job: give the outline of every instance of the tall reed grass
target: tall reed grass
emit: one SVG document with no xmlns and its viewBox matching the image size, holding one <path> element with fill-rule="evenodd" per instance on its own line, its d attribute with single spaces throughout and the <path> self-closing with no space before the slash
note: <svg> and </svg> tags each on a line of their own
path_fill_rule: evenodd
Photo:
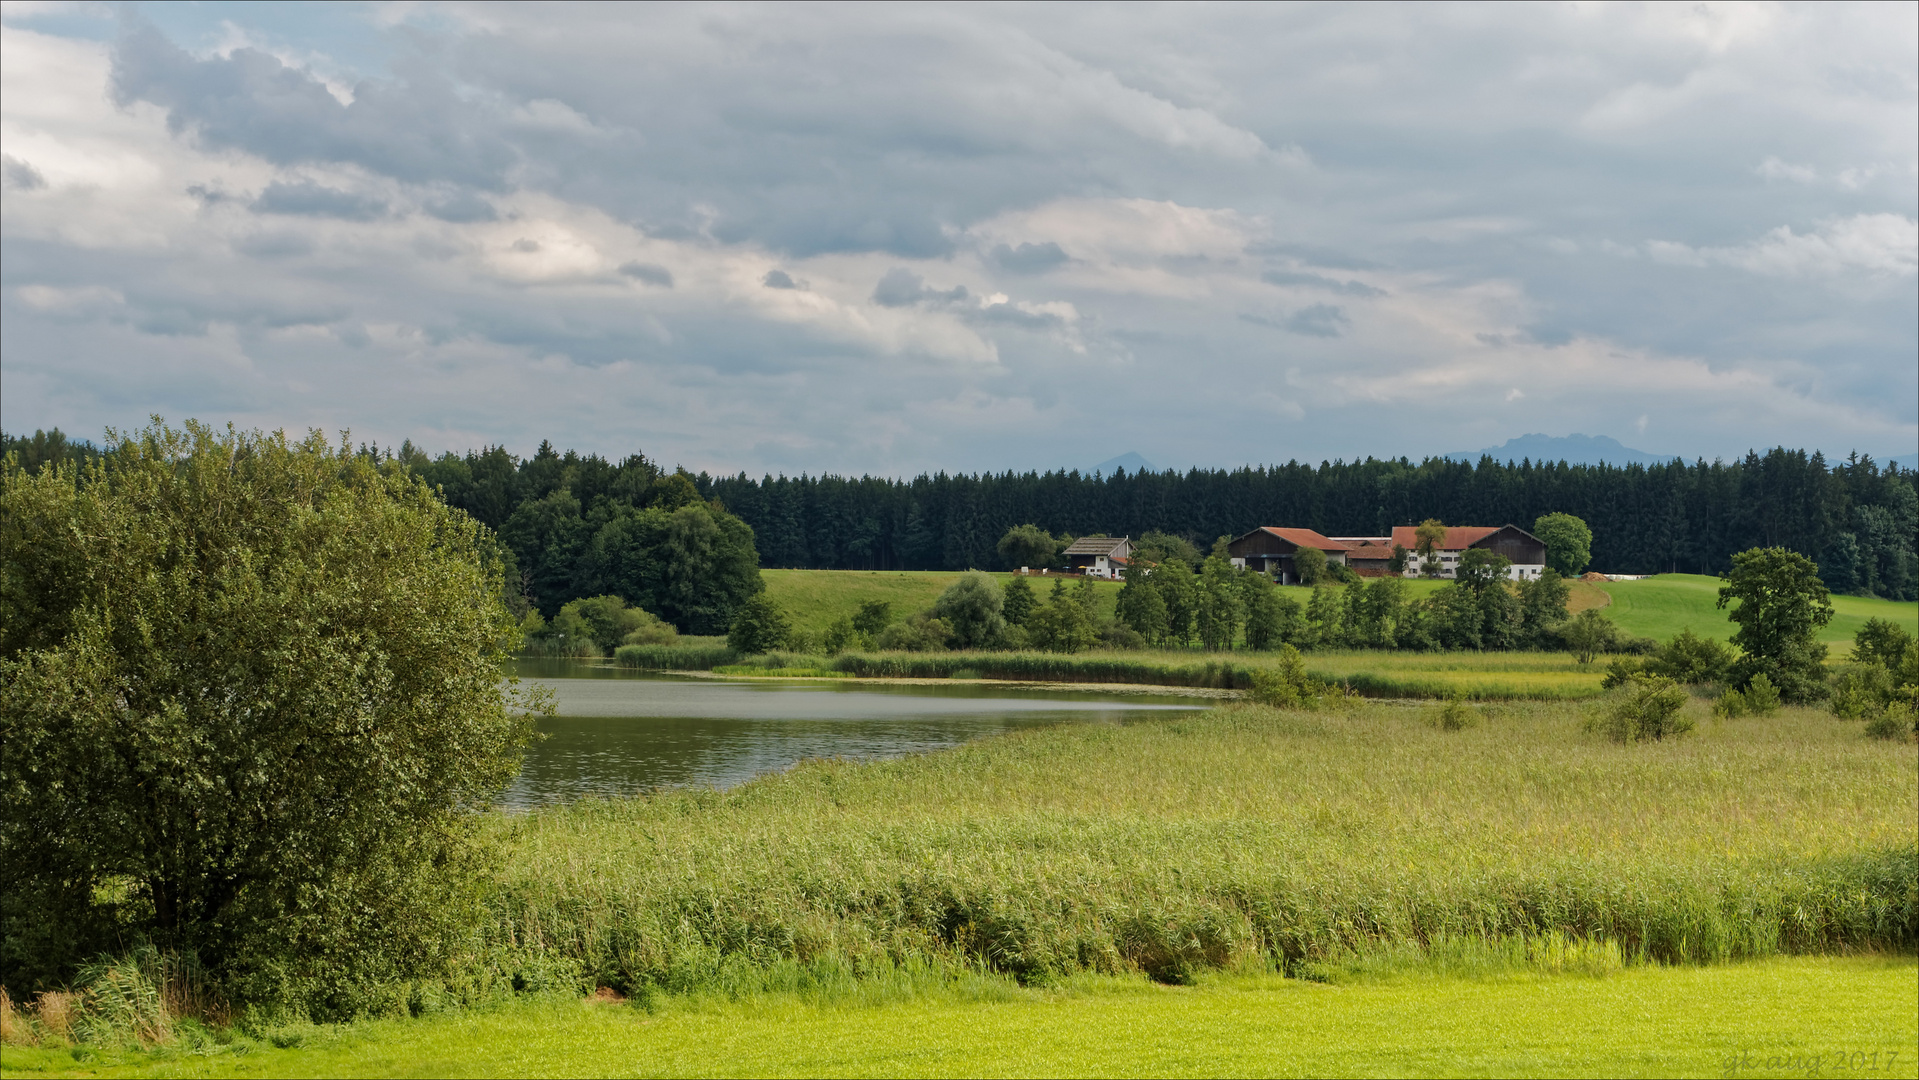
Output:
<svg viewBox="0 0 1919 1080">
<path fill-rule="evenodd" d="M 1306 975 L 1345 958 L 1467 940 L 1564 953 L 1567 963 L 1711 962 L 1772 954 L 1912 947 L 1919 939 L 1919 773 L 1910 747 L 1880 744 L 1807 709 L 1733 723 L 1713 721 L 1701 712 L 1701 730 L 1678 742 L 1622 746 L 1580 732 L 1580 709 L 1551 704 L 1489 706 L 1468 730 L 1437 731 L 1415 710 L 1373 704 L 1336 714 L 1302 714 L 1238 704 L 1177 721 L 1048 729 L 888 763 L 814 762 L 727 792 L 685 791 L 547 809 L 495 823 L 508 855 L 480 952 L 516 980 L 561 980 L 637 993 L 761 985 L 773 970 L 974 970 L 1042 982 L 1083 972 L 1139 972 L 1174 983 L 1216 967 L 1261 963 Z"/>
</svg>

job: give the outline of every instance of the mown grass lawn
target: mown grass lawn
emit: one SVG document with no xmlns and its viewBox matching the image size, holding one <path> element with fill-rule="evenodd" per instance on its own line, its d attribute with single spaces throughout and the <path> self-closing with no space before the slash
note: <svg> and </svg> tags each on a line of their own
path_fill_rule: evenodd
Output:
<svg viewBox="0 0 1919 1080">
<path fill-rule="evenodd" d="M 1629 634 L 1665 640 L 1689 627 L 1698 635 L 1729 640 L 1735 628 L 1728 620 L 1726 611 L 1716 608 L 1718 589 L 1725 583 L 1715 577 L 1700 575 L 1666 574 L 1638 581 L 1609 582 L 1602 586 L 1614 599 L 1604 613 Z M 1836 595 L 1831 598 L 1836 615 L 1820 633 L 1819 640 L 1834 645 L 1834 656 L 1846 655 L 1854 635 L 1872 617 L 1895 621 L 1919 634 L 1919 603 Z"/>
<path fill-rule="evenodd" d="M 554 1076 L 637 1075 L 927 1076 L 948 1075 L 1065 1076 L 1913 1076 L 1919 1027 L 1919 967 L 1911 957 L 1801 957 L 1720 966 L 1631 968 L 1600 978 L 1571 975 L 1514 975 L 1479 978 L 1423 973 L 1329 985 L 1266 976 L 1224 976 L 1195 987 L 1162 987 L 1139 980 L 1086 980 L 1063 990 L 1012 990 L 996 1001 L 921 999 L 876 1006 L 819 1005 L 787 994 L 730 1002 L 669 1003 L 656 1014 L 628 1005 L 550 999 L 412 1020 L 383 1020 L 307 1031 L 296 1048 L 257 1043 L 200 1054 L 178 1050 L 104 1052 L 80 1062 L 65 1049 L 7 1047 L 0 1073 L 9 1076 Z"/>
</svg>

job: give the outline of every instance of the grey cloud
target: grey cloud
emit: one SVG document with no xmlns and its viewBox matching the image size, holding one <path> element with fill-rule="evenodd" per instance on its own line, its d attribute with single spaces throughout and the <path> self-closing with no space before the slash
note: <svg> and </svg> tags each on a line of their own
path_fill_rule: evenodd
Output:
<svg viewBox="0 0 1919 1080">
<path fill-rule="evenodd" d="M 1030 330 L 1052 329 L 1064 325 L 1064 318 L 1049 312 L 1030 312 L 1009 303 L 1001 303 L 975 309 L 965 309 L 968 321 L 989 325 L 1004 325 Z"/>
<path fill-rule="evenodd" d="M 1351 324 L 1339 306 L 1316 304 L 1295 313 L 1283 323 L 1284 328 L 1296 334 L 1319 337 L 1333 338 L 1341 335 L 1343 326 Z"/>
<path fill-rule="evenodd" d="M 140 421 L 146 404 L 112 413 L 88 377 L 136 353 L 208 357 L 195 411 L 240 399 L 226 339 L 139 337 L 125 320 L 191 333 L 211 319 L 251 328 L 301 314 L 303 297 L 357 325 L 425 327 L 422 370 L 439 365 L 417 396 L 347 390 L 353 365 L 399 355 L 381 331 L 357 355 L 330 335 L 260 335 L 253 362 L 303 365 L 317 396 L 248 399 L 296 426 L 310 408 L 404 426 L 441 413 L 448 371 L 476 364 L 457 407 L 474 438 L 575 431 L 580 444 L 622 451 L 642 414 L 664 425 L 657 444 L 747 468 L 762 442 L 811 467 L 1024 466 L 1039 443 L 965 401 L 1022 402 L 1062 446 L 1121 425 L 1158 425 L 1156 460 L 1212 461 L 1221 446 L 1258 444 L 1275 455 L 1337 453 L 1356 432 L 1387 432 L 1392 453 L 1499 443 L 1509 415 L 1463 391 L 1443 410 L 1374 400 L 1361 412 L 1317 411 L 1279 435 L 1249 395 L 1224 403 L 1191 387 L 1231 385 L 1270 366 L 1275 346 L 1345 370 L 1459 362 L 1482 330 L 1516 348 L 1583 340 L 1808 388 L 1775 395 L 1668 388 L 1679 452 L 1715 455 L 1759 438 L 1808 443 L 1866 422 L 1913 431 L 1919 301 L 1908 283 L 1778 281 L 1720 265 L 1678 267 L 1605 255 L 1662 238 L 1698 251 L 1738 247 L 1783 226 L 1808 236 L 1828 219 L 1919 212 L 1906 167 L 1915 150 L 1910 7 L 1782 10 L 1717 50 L 1669 24 L 1715 13 L 1649 16 L 1637 9 L 1413 7 L 1388 29 L 1368 9 L 1308 6 L 1090 9 L 1058 6 L 842 9 L 502 6 L 488 7 L 487 26 L 412 14 L 390 30 L 339 7 L 308 13 L 399 58 L 340 102 L 311 74 L 250 49 L 198 60 L 135 20 L 114 54 L 118 100 L 153 102 L 182 141 L 213 153 L 152 159 L 211 206 L 235 150 L 280 167 L 337 163 L 379 178 L 363 189 L 423 215 L 484 221 L 523 201 L 688 244 L 688 257 L 762 255 L 794 286 L 867 265 L 913 275 L 872 289 L 910 321 L 918 308 L 987 328 L 1056 326 L 1058 320 L 926 284 L 1015 292 L 1022 274 L 1051 270 L 1047 237 L 1088 272 L 1042 279 L 1082 314 L 1071 342 L 1048 333 L 992 333 L 1003 362 L 991 372 L 892 362 L 856 329 L 800 325 L 729 306 L 681 270 L 676 293 L 604 292 L 604 281 L 529 290 L 492 281 L 427 221 L 392 213 L 365 231 L 382 241 L 351 270 L 300 255 L 299 220 L 258 216 L 239 240 L 221 212 L 179 225 L 165 249 L 25 243 L 36 198 L 10 198 L 5 271 L 7 418 L 70 408 L 79 428 Z M 1139 238 L 1098 220 L 1114 199 L 1217 215 L 1245 231 L 1201 265 L 1173 233 Z M 1528 387 L 1536 422 L 1630 437 L 1648 391 L 1600 389 L 1559 403 Z M 1146 114 L 1157 102 L 1308 153 L 1309 165 L 1178 145 Z M 665 373 L 710 375 L 741 415 L 691 404 L 626 417 L 607 388 L 622 379 L 641 402 Z M 1387 268 L 1396 276 L 1381 349 L 1354 341 L 1342 303 L 1361 303 L 1351 271 Z M 557 376 L 528 394 L 515 373 L 548 356 L 633 365 L 595 383 L 592 420 Z M 859 370 L 873 419 L 923 401 L 890 445 L 858 444 L 839 386 Z M 1087 369 L 1114 360 L 1183 376 L 1115 386 L 1094 409 L 1074 405 Z M 1236 291 L 1248 271 L 1219 272 L 1237 246 L 1245 267 L 1273 266 L 1302 299 L 1257 306 Z M 127 307 L 87 316 L 30 304 L 27 286 L 124 294 Z M 1770 183 L 1753 169 L 1770 155 L 1858 185 Z M 1013 219 L 1029 243 L 978 251 L 973 226 Z M 1465 332 L 1440 344 L 1419 336 L 1420 313 L 1454 309 Z M 572 127 L 521 122 L 528 103 L 550 99 L 586 120 Z M 1140 270 L 1181 280 L 1176 298 L 1127 278 Z M 891 261 L 804 261 L 817 253 L 872 251 Z M 269 6 L 223 13 L 238 24 L 285 17 Z M 159 284 L 200 281 L 223 296 L 185 296 Z M 124 117 L 92 137 L 120 138 Z"/>
<path fill-rule="evenodd" d="M 499 216 L 493 204 L 484 198 L 471 192 L 462 192 L 445 198 L 428 202 L 424 208 L 429 215 L 440 220 L 457 224 L 484 223 L 497 221 Z"/>
<path fill-rule="evenodd" d="M 506 172 L 518 159 L 517 151 L 494 130 L 494 121 L 475 99 L 461 96 L 448 79 L 423 68 L 407 84 L 364 82 L 356 87 L 351 105 L 342 105 L 317 78 L 256 49 L 240 48 L 225 56 L 199 60 L 173 44 L 159 30 L 135 17 L 113 54 L 112 93 L 119 104 L 148 101 L 165 109 L 170 130 L 195 133 L 207 146 L 243 150 L 278 164 L 347 162 L 411 182 L 451 181 L 492 189 L 503 188 Z"/>
<path fill-rule="evenodd" d="M 312 241 L 296 233 L 280 232 L 262 232 L 236 239 L 232 245 L 235 250 L 256 258 L 280 258 L 304 256 L 315 250 Z"/>
<path fill-rule="evenodd" d="M 511 250 L 518 253 L 536 253 L 541 250 L 541 246 L 537 241 L 527 238 L 517 238 L 510 246 Z"/>
<path fill-rule="evenodd" d="M 254 213 L 336 218 L 357 221 L 370 221 L 386 216 L 388 208 L 384 201 L 372 199 L 309 182 L 290 183 L 273 182 L 249 206 Z"/>
<path fill-rule="evenodd" d="M 996 245 L 992 250 L 991 257 L 998 266 L 1009 272 L 1021 274 L 1033 274 L 1042 273 L 1068 261 L 1069 257 L 1056 242 L 1047 241 L 1039 244 L 1023 242 L 1015 248 L 1005 244 Z"/>
<path fill-rule="evenodd" d="M 10 154 L 0 154 L 0 182 L 8 189 L 19 191 L 31 191 L 45 188 L 47 183 L 43 175 L 29 163 Z"/>
<path fill-rule="evenodd" d="M 932 289 L 926 286 L 921 276 L 903 268 L 895 268 L 882 277 L 875 288 L 872 298 L 875 303 L 887 307 L 906 307 L 924 302 L 939 303 L 957 303 L 968 299 L 968 290 L 962 285 L 943 291 Z"/>
<path fill-rule="evenodd" d="M 653 264 L 634 261 L 626 263 L 619 267 L 619 273 L 644 283 L 665 288 L 673 288 L 674 281 L 673 276 L 667 268 Z"/>
<path fill-rule="evenodd" d="M 761 281 L 764 287 L 776 289 L 797 289 L 802 288 L 791 275 L 780 269 L 768 270 Z"/>
<path fill-rule="evenodd" d="M 1274 270 L 1261 273 L 1261 280 L 1277 286 L 1303 286 L 1323 289 L 1341 294 L 1363 297 L 1382 297 L 1387 295 L 1385 291 L 1355 280 L 1340 281 L 1315 274 Z"/>
</svg>

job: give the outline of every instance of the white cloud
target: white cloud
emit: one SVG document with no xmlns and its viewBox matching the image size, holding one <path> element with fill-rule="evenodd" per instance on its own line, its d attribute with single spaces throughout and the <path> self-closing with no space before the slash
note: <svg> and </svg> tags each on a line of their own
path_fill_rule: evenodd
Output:
<svg viewBox="0 0 1919 1080">
<path fill-rule="evenodd" d="M 1693 247 L 1663 240 L 1648 243 L 1649 254 L 1659 261 L 1688 266 L 1727 265 L 1758 274 L 1780 277 L 1830 277 L 1851 273 L 1909 277 L 1919 270 L 1919 221 L 1898 213 L 1859 214 L 1821 224 L 1814 233 L 1795 233 L 1790 226 L 1779 226 L 1757 241 L 1735 247 Z"/>
</svg>

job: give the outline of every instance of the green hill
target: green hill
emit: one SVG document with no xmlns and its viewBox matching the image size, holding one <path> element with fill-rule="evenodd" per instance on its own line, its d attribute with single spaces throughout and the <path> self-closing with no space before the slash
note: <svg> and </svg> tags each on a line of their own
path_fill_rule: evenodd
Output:
<svg viewBox="0 0 1919 1080">
<path fill-rule="evenodd" d="M 1729 639 L 1734 629 L 1723 610 L 1716 609 L 1717 592 L 1723 583 L 1716 577 L 1682 574 L 1664 574 L 1642 580 L 1605 583 L 1601 586 L 1614 600 L 1603 612 L 1623 629 L 1633 634 L 1664 640 L 1689 627 L 1700 636 Z M 1831 597 L 1836 616 L 1820 634 L 1820 640 L 1843 647 L 1832 650 L 1836 654 L 1843 653 L 1855 634 L 1872 617 L 1892 620 L 1919 634 L 1919 604 L 1839 595 Z"/>
</svg>

